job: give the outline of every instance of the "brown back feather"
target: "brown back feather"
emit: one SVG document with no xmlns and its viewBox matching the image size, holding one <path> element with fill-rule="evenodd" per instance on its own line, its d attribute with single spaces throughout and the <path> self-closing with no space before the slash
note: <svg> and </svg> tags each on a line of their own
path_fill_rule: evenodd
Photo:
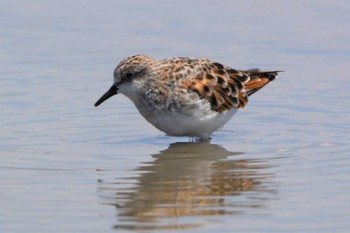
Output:
<svg viewBox="0 0 350 233">
<path fill-rule="evenodd" d="M 255 69 L 244 71 L 236 70 L 222 65 L 222 64 L 214 62 L 209 62 L 205 64 L 201 64 L 201 71 L 194 77 L 188 78 L 183 81 L 183 84 L 197 93 L 202 98 L 206 99 L 210 104 L 212 111 L 224 112 L 230 109 L 244 107 L 248 101 L 248 97 L 260 89 L 268 83 L 277 77 L 278 71 L 262 71 Z"/>
</svg>

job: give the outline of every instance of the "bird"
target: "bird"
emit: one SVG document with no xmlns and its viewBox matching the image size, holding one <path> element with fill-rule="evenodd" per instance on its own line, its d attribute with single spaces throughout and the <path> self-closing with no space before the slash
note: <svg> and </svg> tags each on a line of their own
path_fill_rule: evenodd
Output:
<svg viewBox="0 0 350 233">
<path fill-rule="evenodd" d="M 248 102 L 247 98 L 275 79 L 280 71 L 275 70 L 267 71 L 257 69 L 239 70 L 205 58 L 185 57 L 166 58 L 158 60 L 149 55 L 137 54 L 123 59 L 116 67 L 113 74 L 113 84 L 107 92 L 95 103 L 95 107 L 99 106 L 102 102 L 119 93 L 123 94 L 132 101 L 142 116 L 152 125 L 169 136 L 186 136 L 201 141 L 209 141 L 213 132 L 222 127 L 228 122 L 237 110 L 244 107 Z"/>
</svg>

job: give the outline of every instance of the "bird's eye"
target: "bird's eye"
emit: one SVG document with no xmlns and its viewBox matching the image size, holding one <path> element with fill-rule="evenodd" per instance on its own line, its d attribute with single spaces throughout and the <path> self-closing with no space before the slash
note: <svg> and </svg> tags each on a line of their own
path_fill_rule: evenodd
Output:
<svg viewBox="0 0 350 233">
<path fill-rule="evenodd" d="M 132 77 L 134 75 L 131 73 L 126 73 L 125 77 L 128 79 Z"/>
</svg>

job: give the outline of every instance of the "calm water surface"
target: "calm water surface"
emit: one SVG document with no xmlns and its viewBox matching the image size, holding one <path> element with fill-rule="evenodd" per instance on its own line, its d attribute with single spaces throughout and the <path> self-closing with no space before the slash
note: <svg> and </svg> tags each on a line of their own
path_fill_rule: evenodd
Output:
<svg viewBox="0 0 350 233">
<path fill-rule="evenodd" d="M 350 108 L 350 30 L 350 3 L 346 1 L 264 1 L 258 2 L 234 1 L 184 1 L 176 5 L 167 1 L 130 1 L 126 2 L 106 1 L 2 1 L 0 12 L 0 178 L 0 232 L 165 232 L 171 229 L 178 232 L 350 232 L 350 160 L 349 156 Z M 139 115 L 131 102 L 122 96 L 116 96 L 97 108 L 92 105 L 112 83 L 112 71 L 120 59 L 136 53 L 146 53 L 159 58 L 177 56 L 195 56 L 206 57 L 240 69 L 255 67 L 285 70 L 276 81 L 251 98 L 247 107 L 239 112 L 224 128 L 214 134 L 211 143 L 189 143 L 188 138 L 168 137 L 151 126 Z"/>
</svg>

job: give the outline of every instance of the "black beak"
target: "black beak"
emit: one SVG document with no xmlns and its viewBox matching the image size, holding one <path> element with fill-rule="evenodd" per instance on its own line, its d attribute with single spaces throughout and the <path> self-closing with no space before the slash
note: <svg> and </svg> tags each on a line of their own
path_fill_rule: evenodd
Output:
<svg viewBox="0 0 350 233">
<path fill-rule="evenodd" d="M 118 90 L 116 86 L 115 85 L 114 83 L 109 90 L 96 102 L 94 106 L 96 107 L 100 105 L 103 102 L 113 96 L 116 95 Z"/>
</svg>

